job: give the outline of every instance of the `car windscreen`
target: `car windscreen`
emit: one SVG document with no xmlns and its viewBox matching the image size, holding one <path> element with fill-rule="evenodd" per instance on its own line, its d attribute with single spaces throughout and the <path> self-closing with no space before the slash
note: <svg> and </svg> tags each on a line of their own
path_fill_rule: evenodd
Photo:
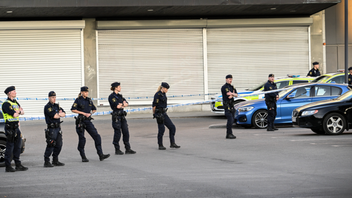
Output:
<svg viewBox="0 0 352 198">
<path fill-rule="evenodd" d="M 338 100 L 342 100 L 340 101 L 344 100 L 348 100 L 352 99 L 352 90 L 351 90 L 347 92 L 335 99 Z"/>
<path fill-rule="evenodd" d="M 264 86 L 266 82 L 264 83 L 262 83 L 253 87 L 248 90 L 250 91 L 256 91 L 260 89 Z"/>
<path fill-rule="evenodd" d="M 312 81 L 311 82 L 311 83 L 320 82 L 327 80 L 330 76 L 322 76 L 318 77 Z"/>
<path fill-rule="evenodd" d="M 288 90 L 284 90 L 280 92 L 279 93 L 279 98 L 280 98 L 287 94 L 289 92 L 293 90 L 291 89 L 286 89 Z"/>
</svg>

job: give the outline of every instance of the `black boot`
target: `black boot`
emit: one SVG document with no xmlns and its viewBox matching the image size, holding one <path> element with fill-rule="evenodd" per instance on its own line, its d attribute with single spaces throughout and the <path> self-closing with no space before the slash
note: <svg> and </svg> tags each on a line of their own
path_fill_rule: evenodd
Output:
<svg viewBox="0 0 352 198">
<path fill-rule="evenodd" d="M 227 134 L 226 137 L 226 139 L 237 139 L 235 138 L 237 137 L 232 134 Z"/>
<path fill-rule="evenodd" d="M 125 151 L 125 154 L 135 154 L 136 152 L 131 149 L 129 149 Z"/>
<path fill-rule="evenodd" d="M 51 168 L 49 167 L 54 167 L 49 161 L 45 161 L 44 163 L 44 167 Z"/>
<path fill-rule="evenodd" d="M 278 130 L 278 127 L 277 129 L 274 125 L 273 128 L 274 130 Z"/>
<path fill-rule="evenodd" d="M 24 165 L 19 164 L 17 165 L 16 166 L 16 171 L 24 171 L 28 170 L 28 168 L 23 166 Z"/>
<path fill-rule="evenodd" d="M 178 144 L 172 143 L 170 146 L 170 148 L 180 148 L 180 146 L 176 145 Z"/>
<path fill-rule="evenodd" d="M 89 161 L 86 157 L 84 153 L 82 156 L 81 154 L 82 162 L 89 162 Z"/>
<path fill-rule="evenodd" d="M 159 150 L 166 150 L 166 149 L 162 144 L 160 145 L 159 146 Z"/>
<path fill-rule="evenodd" d="M 15 172 L 16 170 L 11 166 L 6 166 L 6 167 L 5 171 L 8 172 Z"/>
<path fill-rule="evenodd" d="M 110 158 L 110 154 L 105 154 L 107 155 L 103 154 L 100 154 L 99 157 L 100 161 L 104 161 L 103 160 L 108 158 L 109 156 Z"/>
<path fill-rule="evenodd" d="M 59 159 L 53 159 L 52 164 L 52 165 L 57 166 L 64 166 L 65 164 L 59 161 L 57 160 Z"/>
<path fill-rule="evenodd" d="M 115 155 L 123 155 L 124 154 L 120 149 L 116 148 L 115 149 Z"/>
<path fill-rule="evenodd" d="M 270 129 L 268 126 L 267 131 L 274 131 L 274 129 L 270 127 Z"/>
</svg>

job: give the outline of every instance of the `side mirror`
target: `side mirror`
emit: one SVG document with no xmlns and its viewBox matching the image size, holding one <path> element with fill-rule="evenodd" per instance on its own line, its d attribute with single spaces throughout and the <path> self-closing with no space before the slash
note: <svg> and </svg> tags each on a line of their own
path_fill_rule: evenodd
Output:
<svg viewBox="0 0 352 198">
<path fill-rule="evenodd" d="M 292 95 L 289 95 L 285 98 L 289 100 L 293 98 L 294 98 L 294 94 L 290 94 Z"/>
</svg>

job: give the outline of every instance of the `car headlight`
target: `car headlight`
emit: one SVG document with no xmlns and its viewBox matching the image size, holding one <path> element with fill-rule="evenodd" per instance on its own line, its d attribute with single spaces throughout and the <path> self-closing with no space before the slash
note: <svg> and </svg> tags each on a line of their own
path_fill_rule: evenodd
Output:
<svg viewBox="0 0 352 198">
<path fill-rule="evenodd" d="M 304 116 L 309 116 L 317 113 L 319 111 L 317 110 L 312 110 L 308 111 L 303 111 L 301 115 Z"/>
<path fill-rule="evenodd" d="M 238 111 L 241 112 L 247 112 L 253 109 L 255 107 L 251 106 L 244 106 L 246 107 L 242 107 L 238 108 Z"/>
</svg>

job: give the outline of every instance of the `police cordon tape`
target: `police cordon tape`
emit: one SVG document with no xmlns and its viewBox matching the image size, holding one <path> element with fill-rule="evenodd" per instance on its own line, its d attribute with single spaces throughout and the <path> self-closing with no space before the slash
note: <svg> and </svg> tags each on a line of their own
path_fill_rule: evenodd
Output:
<svg viewBox="0 0 352 198">
<path fill-rule="evenodd" d="M 202 96 L 211 95 L 215 95 L 219 93 L 209 93 L 207 94 L 200 94 L 176 95 L 166 96 L 169 98 L 186 97 Z M 145 96 L 141 97 L 127 97 L 124 99 L 129 100 L 148 99 L 152 99 L 155 97 L 153 96 Z M 16 100 L 48 100 L 48 98 L 29 98 L 17 97 Z M 56 98 L 56 100 L 63 101 L 69 101 L 77 99 L 75 98 Z M 108 98 L 90 98 L 93 100 L 108 100 Z M 5 100 L 8 98 L 2 97 L 4 98 L 0 98 L 0 100 Z"/>
<path fill-rule="evenodd" d="M 302 85 L 298 86 L 292 86 L 285 88 L 269 91 L 258 92 L 254 92 L 250 94 L 242 94 L 239 96 L 247 96 L 263 94 L 273 93 L 291 89 L 296 88 L 307 86 L 308 85 Z M 167 106 L 168 108 L 185 106 L 194 105 L 205 104 L 213 102 L 216 102 L 221 100 L 221 98 L 216 98 L 218 99 L 205 101 L 188 103 L 181 104 L 169 105 Z M 36 117 L 22 117 L 21 116 L 20 121 L 43 120 L 46 118 L 43 116 L 40 116 Z M 143 108 L 127 109 L 124 111 L 129 112 L 136 112 L 143 111 L 152 110 L 152 107 L 147 107 Z M 101 112 L 97 112 L 92 115 L 96 116 L 103 115 L 108 115 L 112 113 L 112 111 L 105 111 Z M 77 114 L 69 114 L 64 117 L 67 118 L 73 117 L 79 115 Z M 3 124 L 4 120 L 5 119 L 0 119 L 0 123 L 2 122 Z"/>
</svg>

